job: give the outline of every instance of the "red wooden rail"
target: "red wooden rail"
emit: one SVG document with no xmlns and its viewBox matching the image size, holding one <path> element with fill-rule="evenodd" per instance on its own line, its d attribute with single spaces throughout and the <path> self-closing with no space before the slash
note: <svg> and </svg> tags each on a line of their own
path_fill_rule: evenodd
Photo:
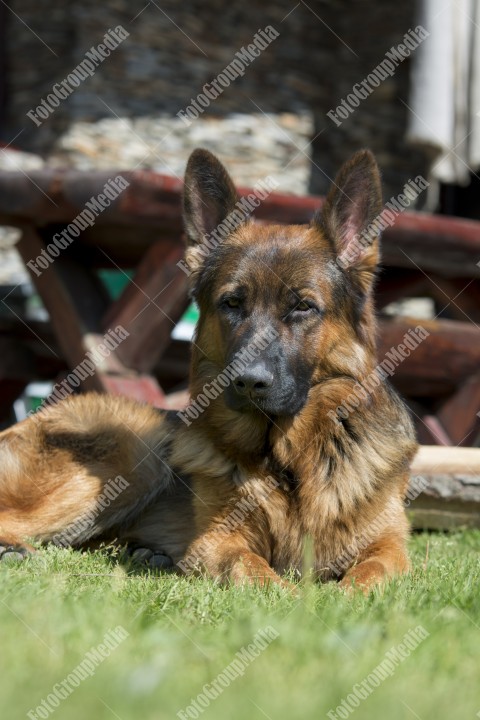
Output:
<svg viewBox="0 0 480 720">
<path fill-rule="evenodd" d="M 87 388 L 132 394 L 160 405 L 170 405 L 156 380 L 173 384 L 186 376 L 187 354 L 177 343 L 170 343 L 170 330 L 187 305 L 186 278 L 176 264 L 182 253 L 181 181 L 148 171 L 87 172 L 48 170 L 29 174 L 0 172 L 0 224 L 17 226 L 24 232 L 18 246 L 25 262 L 37 256 L 54 234 L 74 219 L 90 199 L 101 193 L 107 181 L 119 174 L 130 184 L 112 203 L 40 277 L 31 276 L 50 314 L 53 335 L 48 338 L 68 367 L 73 368 L 85 355 L 90 344 L 112 325 L 121 324 L 130 329 L 130 337 L 114 352 L 106 365 L 84 384 Z M 462 444 L 472 443 L 479 429 L 480 391 L 480 222 L 413 212 L 403 212 L 383 234 L 382 253 L 384 268 L 377 287 L 377 305 L 380 309 L 390 302 L 412 296 L 430 296 L 448 318 L 428 323 L 430 337 L 397 369 L 393 381 L 412 402 L 422 442 Z M 0 322 L 0 338 L 8 343 L 15 337 L 29 355 L 28 372 L 22 364 L 9 361 L 0 367 L 0 382 L 7 380 L 25 383 L 30 372 L 58 370 L 58 358 L 46 358 L 39 344 L 49 329 L 41 326 L 30 332 L 13 319 Z M 322 203 L 322 198 L 271 193 L 254 212 L 260 222 L 307 223 Z M 109 302 L 95 278 L 94 269 L 101 267 L 137 268 L 134 280 L 115 303 Z M 380 355 L 399 342 L 414 320 L 381 321 Z M 15 378 L 12 366 L 23 367 Z M 241 187 L 241 195 L 251 191 Z"/>
</svg>

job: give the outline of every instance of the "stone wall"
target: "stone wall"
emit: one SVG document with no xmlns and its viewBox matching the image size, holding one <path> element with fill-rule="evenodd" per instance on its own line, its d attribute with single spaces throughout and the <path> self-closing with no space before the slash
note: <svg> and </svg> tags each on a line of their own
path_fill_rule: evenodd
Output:
<svg viewBox="0 0 480 720">
<path fill-rule="evenodd" d="M 369 146 L 376 152 L 383 171 L 386 196 L 399 193 L 406 180 L 424 169 L 426 160 L 405 145 L 404 138 L 408 96 L 409 59 L 401 63 L 393 77 L 381 85 L 338 129 L 325 114 L 380 62 L 391 45 L 400 42 L 406 31 L 414 25 L 414 0 L 380 2 L 373 0 L 311 0 L 307 3 L 292 0 L 246 3 L 242 0 L 162 0 L 162 4 L 140 0 L 84 0 L 80 3 L 52 0 L 16 0 L 14 10 L 24 23 L 9 13 L 7 30 L 8 90 L 7 124 L 2 130 L 2 140 L 8 142 L 19 133 L 14 145 L 49 156 L 56 153 L 66 131 L 79 122 L 97 123 L 105 118 L 174 117 L 198 92 L 230 62 L 237 50 L 251 42 L 257 30 L 271 24 L 280 35 L 210 107 L 203 117 L 221 118 L 233 113 L 286 113 L 303 118 L 310 111 L 314 119 L 313 144 L 299 143 L 298 156 L 314 159 L 308 185 L 312 192 L 324 193 L 339 164 L 359 147 Z M 90 47 L 100 42 L 106 30 L 121 23 L 131 35 L 38 129 L 25 114 L 76 66 Z M 108 145 L 108 132 L 100 142 Z"/>
</svg>

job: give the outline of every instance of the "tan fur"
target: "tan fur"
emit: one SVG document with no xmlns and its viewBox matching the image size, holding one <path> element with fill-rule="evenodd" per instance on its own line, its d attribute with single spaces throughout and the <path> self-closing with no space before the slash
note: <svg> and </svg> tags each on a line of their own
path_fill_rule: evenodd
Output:
<svg viewBox="0 0 480 720">
<path fill-rule="evenodd" d="M 104 489 L 111 479 L 121 475 L 129 484 L 108 507 L 102 509 L 73 546 L 102 541 L 137 544 L 168 555 L 186 572 L 205 572 L 213 577 L 236 582 L 282 582 L 281 574 L 304 569 L 306 543 L 313 543 L 313 573 L 322 580 L 342 578 L 343 586 L 369 588 L 386 577 L 408 570 L 406 547 L 408 527 L 403 507 L 409 464 L 416 447 L 410 421 L 401 401 L 382 382 L 344 423 L 333 423 L 328 416 L 375 367 L 375 328 L 371 296 L 372 273 L 378 256 L 377 240 L 348 272 L 357 273 L 353 281 L 365 296 L 355 324 L 346 303 L 344 309 L 324 267 L 348 241 L 350 229 L 343 218 L 348 211 L 351 222 L 363 207 L 348 208 L 333 188 L 323 226 L 318 221 L 309 226 L 258 226 L 248 221 L 230 233 L 224 244 L 229 254 L 216 265 L 206 293 L 199 297 L 201 316 L 192 355 L 191 392 L 193 398 L 224 369 L 233 336 L 215 308 L 221 295 L 231 288 L 233 273 L 252 252 L 253 259 L 246 275 L 258 312 L 270 312 L 271 304 L 280 304 L 289 285 L 298 286 L 308 276 L 311 298 L 322 308 L 323 322 L 315 324 L 297 353 L 313 368 L 307 402 L 296 415 L 271 418 L 263 413 L 243 413 L 230 409 L 221 395 L 188 427 L 173 413 L 164 413 L 126 399 L 92 394 L 69 398 L 0 434 L 0 542 L 20 545 L 32 540 L 50 541 L 95 509 Z M 204 279 L 204 256 L 198 249 L 204 223 L 218 224 L 235 201 L 231 181 L 214 157 L 205 152 L 193 158 L 187 170 L 187 228 L 191 245 L 188 257 L 192 267 L 192 287 Z M 371 156 L 365 154 L 345 166 L 336 181 L 353 194 L 357 183 L 363 184 L 372 197 L 364 223 L 379 209 L 377 171 Z M 207 209 L 218 216 L 211 220 L 200 202 L 203 179 L 220 183 Z M 282 320 L 275 321 L 291 348 L 293 332 Z M 271 274 L 264 260 L 274 249 L 277 264 Z"/>
</svg>

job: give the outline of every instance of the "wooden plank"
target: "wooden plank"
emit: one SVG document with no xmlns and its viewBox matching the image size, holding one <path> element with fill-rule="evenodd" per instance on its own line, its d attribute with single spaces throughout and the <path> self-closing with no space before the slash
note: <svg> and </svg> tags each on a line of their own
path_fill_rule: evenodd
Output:
<svg viewBox="0 0 480 720">
<path fill-rule="evenodd" d="M 50 316 L 51 322 L 60 348 L 70 368 L 74 368 L 83 360 L 99 335 L 98 317 L 104 310 L 103 300 L 95 295 L 95 291 L 89 285 L 85 277 L 81 278 L 79 273 L 74 273 L 72 266 L 68 259 L 60 255 L 39 275 L 31 269 L 30 273 L 32 280 L 40 295 Z M 25 264 L 40 255 L 44 245 L 38 233 L 32 228 L 25 228 L 17 246 Z M 94 375 L 85 379 L 84 384 L 86 390 L 101 390 L 97 377 Z M 71 292 L 89 299 L 78 306 Z M 110 366 L 115 361 L 113 356 Z"/>
<path fill-rule="evenodd" d="M 151 404 L 155 407 L 162 408 L 166 407 L 166 397 L 155 379 L 147 375 L 133 375 L 129 377 L 122 375 L 111 375 L 100 373 L 99 380 L 104 391 L 114 395 L 126 396 L 140 402 Z"/>
<path fill-rule="evenodd" d="M 419 447 L 419 449 L 411 465 L 411 473 L 420 475 L 437 473 L 442 474 L 456 473 L 475 476 L 480 476 L 480 448 L 469 448 L 426 446 Z"/>
<path fill-rule="evenodd" d="M 81 240 L 83 256 L 88 255 L 88 263 L 91 267 L 100 268 L 115 268 L 116 265 L 125 269 L 131 269 L 136 267 L 150 247 L 161 241 L 170 242 L 173 237 L 178 238 L 176 242 L 179 248 L 184 249 L 184 244 L 180 217 L 178 219 L 174 228 L 169 225 L 164 226 L 161 219 L 157 219 L 157 227 L 145 226 L 141 223 L 128 225 L 116 223 L 96 225 L 84 232 Z"/>
<path fill-rule="evenodd" d="M 419 325 L 429 331 L 429 336 L 414 349 L 409 356 L 396 367 L 394 378 L 413 378 L 427 382 L 438 381 L 448 387 L 459 384 L 480 367 L 480 328 L 472 323 L 447 320 L 420 320 L 415 318 L 399 317 L 391 320 L 384 317 L 379 322 L 378 358 L 383 358 L 390 349 L 399 345 L 407 331 Z"/>
<path fill-rule="evenodd" d="M 86 268 L 72 260 L 67 253 L 59 255 L 40 275 L 31 269 L 32 279 L 50 315 L 50 320 L 62 354 L 71 370 L 88 358 L 88 352 L 94 352 L 104 341 L 109 329 L 117 327 L 121 323 L 101 329 L 100 320 L 105 313 L 106 305 L 105 296 L 97 281 Z M 96 354 L 95 371 L 91 376 L 87 374 L 80 389 L 85 390 L 124 394 L 161 407 L 164 400 L 164 394 L 154 377 L 138 375 L 127 368 L 122 362 L 118 351 L 127 339 L 122 341 L 103 358 Z M 25 263 L 41 254 L 44 244 L 39 235 L 31 228 L 25 228 L 18 245 L 19 250 Z"/>
<path fill-rule="evenodd" d="M 190 399 L 190 392 L 186 389 L 175 392 L 166 395 L 164 403 L 162 407 L 166 409 L 175 410 L 180 410 L 185 408 L 188 404 Z"/>
<path fill-rule="evenodd" d="M 20 395 L 30 380 L 35 377 L 33 356 L 24 344 L 20 344 L 12 338 L 0 337 L 0 422 L 8 418 L 10 413 L 12 404 Z"/>
<path fill-rule="evenodd" d="M 405 212 L 398 216 L 393 227 L 386 229 L 383 236 L 382 262 L 386 265 L 413 269 L 418 266 L 428 273 L 434 273 L 447 278 L 463 277 L 467 278 L 480 277 L 480 267 L 477 263 L 480 257 L 480 227 L 479 222 L 452 217 L 422 213 Z"/>
<path fill-rule="evenodd" d="M 415 495 L 421 486 L 422 492 L 412 501 L 408 511 L 413 527 L 420 529 L 451 529 L 461 527 L 480 527 L 480 448 L 441 447 L 423 446 L 419 450 L 412 464 L 411 473 L 410 492 Z"/>
<path fill-rule="evenodd" d="M 452 440 L 447 433 L 445 429 L 439 421 L 437 417 L 428 413 L 422 414 L 421 421 L 416 418 L 413 419 L 418 421 L 416 423 L 418 441 L 427 445 L 431 444 L 437 446 L 452 446 L 453 444 Z"/>
<path fill-rule="evenodd" d="M 158 363 L 155 369 L 156 374 L 162 379 L 162 383 L 168 381 L 175 386 L 189 377 L 190 365 L 190 353 L 191 347 L 189 342 L 174 340 L 168 347 Z"/>
<path fill-rule="evenodd" d="M 402 299 L 406 297 L 421 297 L 426 288 L 427 284 L 425 276 L 417 269 L 390 268 L 384 267 L 379 277 L 375 287 L 375 307 L 379 311 L 387 305 L 391 303 Z"/>
<path fill-rule="evenodd" d="M 453 396 L 449 397 L 437 412 L 437 417 L 454 444 L 465 446 L 471 445 L 479 434 L 480 430 L 480 373 L 476 373 L 467 379 Z"/>
<path fill-rule="evenodd" d="M 34 363 L 32 354 L 28 349 L 24 343 L 20 343 L 12 338 L 0 336 L 0 379 L 16 379 L 20 380 L 32 378 L 32 373 L 34 369 Z"/>
<path fill-rule="evenodd" d="M 383 264 L 414 270 L 417 265 L 429 273 L 435 273 L 445 278 L 480 277 L 480 268 L 477 264 L 480 256 L 480 224 L 475 221 L 423 213 L 403 212 L 397 217 L 393 226 L 386 229 L 383 236 Z M 20 173 L 0 172 L 0 222 L 19 226 L 27 221 L 40 225 L 71 221 L 84 207 L 89 198 L 102 192 L 103 186 L 114 173 L 97 172 L 85 173 L 74 171 L 63 173 L 52 170 L 31 172 L 31 181 Z M 150 226 L 167 230 L 174 238 L 181 235 L 181 182 L 174 178 L 146 171 L 127 171 L 120 173 L 131 183 L 96 220 L 97 225 L 120 224 Z M 322 204 L 324 199 L 310 196 L 298 197 L 273 192 L 256 208 L 255 217 L 264 221 L 286 223 L 307 223 Z M 251 190 L 243 188 L 241 194 L 249 194 Z"/>
<path fill-rule="evenodd" d="M 82 317 L 79 313 L 64 276 L 68 275 L 68 271 L 61 273 L 60 268 L 65 260 L 59 257 L 39 275 L 34 271 L 30 271 L 31 278 L 41 297 L 50 316 L 51 322 L 61 350 L 70 368 L 73 368 L 83 360 L 88 349 L 84 341 L 84 337 L 89 331 L 94 332 L 98 330 L 95 318 L 89 313 Z M 23 232 L 17 246 L 25 264 L 39 256 L 44 248 L 44 244 L 36 231 L 30 227 L 26 227 Z M 101 390 L 98 381 L 95 376 L 85 379 L 85 389 L 92 390 Z M 94 308 L 90 305 L 90 311 Z"/>
<path fill-rule="evenodd" d="M 428 290 L 430 295 L 435 298 L 441 308 L 446 306 L 446 311 L 450 317 L 461 321 L 480 322 L 480 281 L 477 279 L 467 282 L 465 278 L 457 278 L 449 279 L 436 277 L 434 283 L 430 283 Z"/>
<path fill-rule="evenodd" d="M 61 171 L 48 169 L 30 172 L 28 179 L 23 173 L 0 171 L 0 218 L 2 222 L 15 219 L 20 223 L 31 222 L 40 226 L 52 223 L 63 223 L 71 221 L 84 208 L 91 198 L 101 194 L 109 180 L 120 174 L 130 184 L 96 218 L 95 223 L 105 224 L 113 222 L 141 225 L 158 225 L 171 219 L 175 228 L 181 227 L 181 200 L 182 182 L 176 178 L 147 171 Z"/>
<path fill-rule="evenodd" d="M 132 282 L 128 285 L 120 298 L 110 306 L 104 320 L 104 328 L 113 327 L 119 324 L 126 328 L 130 335 L 118 349 L 118 356 L 125 366 L 143 372 L 150 372 L 158 362 L 170 342 L 171 331 L 182 315 L 189 303 L 187 292 L 187 276 L 177 265 L 184 253 L 175 241 L 155 243 L 146 253 L 137 270 Z"/>
</svg>

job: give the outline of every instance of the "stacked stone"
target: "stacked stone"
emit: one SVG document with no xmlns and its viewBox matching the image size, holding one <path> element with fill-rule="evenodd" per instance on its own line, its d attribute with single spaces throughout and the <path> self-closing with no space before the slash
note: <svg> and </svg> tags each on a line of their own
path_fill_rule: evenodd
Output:
<svg viewBox="0 0 480 720">
<path fill-rule="evenodd" d="M 267 122 L 258 136 L 250 128 L 250 113 L 287 114 L 294 139 L 305 136 L 305 115 L 314 113 L 315 122 L 301 148 L 314 137 L 312 147 L 304 151 L 314 157 L 307 186 L 312 192 L 323 193 L 341 162 L 359 147 L 369 146 L 376 152 L 383 171 L 386 196 L 398 194 L 408 179 L 427 170 L 427 158 L 407 147 L 404 140 L 407 112 L 410 59 L 406 59 L 338 128 L 326 114 L 380 63 L 391 46 L 400 43 L 406 31 L 415 26 L 414 0 L 396 4 L 362 0 L 357 2 L 320 0 L 297 4 L 291 0 L 254 4 L 233 0 L 226 5 L 222 0 L 165 0 L 160 4 L 111 0 L 59 4 L 52 0 L 19 0 L 15 9 L 26 25 L 9 14 L 8 43 L 9 89 L 8 126 L 2 137 L 7 143 L 20 132 L 15 144 L 53 157 L 54 162 L 94 167 L 115 157 L 118 138 L 122 139 L 121 161 L 166 171 L 170 165 L 178 174 L 192 145 L 204 144 L 238 163 L 241 181 L 247 183 L 264 174 L 261 162 L 269 173 L 272 145 L 279 164 L 291 161 L 297 169 L 289 189 L 305 191 L 298 180 L 300 160 L 293 160 L 292 142 Z M 102 41 L 106 31 L 121 24 L 130 36 L 38 128 L 25 116 L 85 57 L 85 53 Z M 217 77 L 241 49 L 251 44 L 257 31 L 271 25 L 279 36 L 243 71 L 189 128 L 177 124 L 177 113 L 186 108 L 208 82 Z M 141 159 L 143 144 L 152 142 L 158 140 L 158 159 Z M 164 129 L 173 130 L 168 140 L 162 141 Z M 219 122 L 234 115 L 233 126 Z"/>
</svg>

